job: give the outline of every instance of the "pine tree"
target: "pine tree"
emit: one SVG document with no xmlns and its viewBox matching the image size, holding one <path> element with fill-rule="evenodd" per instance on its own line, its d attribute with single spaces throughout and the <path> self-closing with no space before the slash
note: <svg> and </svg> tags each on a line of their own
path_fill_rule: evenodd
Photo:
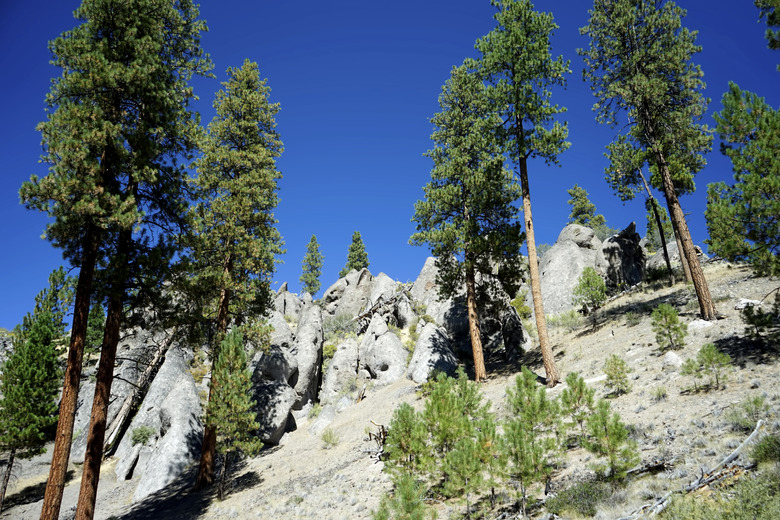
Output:
<svg viewBox="0 0 780 520">
<path fill-rule="evenodd" d="M 15 458 L 26 459 L 45 452 L 45 444 L 51 434 L 50 430 L 57 422 L 57 400 L 61 374 L 58 356 L 58 348 L 65 331 L 64 319 L 72 302 L 72 280 L 66 277 L 64 269 L 60 267 L 49 276 L 49 287 L 37 295 L 34 311 L 25 316 L 21 325 L 15 328 L 14 339 L 15 348 L 0 370 L 0 451 L 10 454 L 0 489 L 0 512 Z"/>
<path fill-rule="evenodd" d="M 300 280 L 303 292 L 307 292 L 313 296 L 318 292 L 321 286 L 320 277 L 322 273 L 323 257 L 319 249 L 319 245 L 317 241 L 316 235 L 312 235 L 311 239 L 307 246 L 307 250 L 302 262 L 302 273 Z"/>
<path fill-rule="evenodd" d="M 646 210 L 647 208 L 646 221 L 647 228 L 646 237 L 649 248 L 655 251 L 662 249 L 662 234 L 666 242 L 674 238 L 674 232 L 669 217 L 668 213 L 665 208 L 661 207 L 660 205 L 656 205 L 656 209 L 659 214 L 659 218 L 661 222 L 661 228 L 659 229 L 653 208 L 653 205 L 657 203 L 653 197 L 646 199 Z"/>
<path fill-rule="evenodd" d="M 595 229 L 600 226 L 605 225 L 606 221 L 602 214 L 596 214 L 595 205 L 589 200 L 587 191 L 575 184 L 573 188 L 567 191 L 571 198 L 567 203 L 572 207 L 568 222 L 570 224 L 577 224 Z"/>
<path fill-rule="evenodd" d="M 353 234 L 351 243 L 348 249 L 348 254 L 346 266 L 339 272 L 339 277 L 342 278 L 348 274 L 352 270 L 359 271 L 364 268 L 368 268 L 369 264 L 368 258 L 362 238 L 359 232 L 355 231 Z"/>
<path fill-rule="evenodd" d="M 703 154 L 710 149 L 712 138 L 699 122 L 706 110 L 707 101 L 701 92 L 704 87 L 701 69 L 691 63 L 691 56 L 701 49 L 695 45 L 695 34 L 682 27 L 683 10 L 670 1 L 650 0 L 595 0 L 588 24 L 579 31 L 591 38 L 589 49 L 579 51 L 585 58 L 585 77 L 598 100 L 594 107 L 598 121 L 617 127 L 619 113 L 628 114 L 627 134 L 622 135 L 609 151 L 620 160 L 613 160 L 613 170 L 623 176 L 624 185 L 634 186 L 639 183 L 635 179 L 643 163 L 650 162 L 652 185 L 662 188 L 674 227 L 681 244 L 681 254 L 687 261 L 698 299 L 702 319 L 711 320 L 716 319 L 716 311 L 693 244 L 679 200 L 679 194 L 693 190 L 693 174 L 701 169 L 704 163 Z"/>
<path fill-rule="evenodd" d="M 780 0 L 754 0 L 755 6 L 760 9 L 760 14 L 759 18 L 765 18 L 767 26 L 765 34 L 769 49 L 780 50 Z M 778 71 L 780 71 L 780 65 L 778 65 Z"/>
<path fill-rule="evenodd" d="M 426 199 L 416 202 L 413 222 L 417 222 L 417 232 L 409 239 L 412 245 L 427 243 L 437 260 L 439 291 L 444 298 L 454 295 L 465 286 L 472 351 L 477 382 L 486 377 L 479 324 L 476 279 L 477 273 L 491 274 L 495 264 L 511 266 L 518 257 L 522 236 L 514 203 L 519 193 L 510 173 L 505 170 L 499 144 L 491 134 L 497 123 L 497 115 L 492 109 L 482 81 L 473 73 L 462 66 L 453 69 L 438 100 L 442 110 L 431 119 L 436 128 L 432 136 L 436 148 L 426 153 L 434 162 L 430 181 L 424 188 Z M 504 269 L 510 276 L 501 281 L 511 287 L 507 292 L 514 293 L 520 274 L 519 269 Z"/>
<path fill-rule="evenodd" d="M 47 101 L 51 109 L 47 120 L 40 124 L 49 174 L 43 178 L 32 177 L 19 192 L 26 206 L 47 212 L 52 219 L 45 234 L 79 270 L 73 324 L 55 445 L 41 518 L 56 518 L 59 514 L 73 431 L 73 424 L 93 282 L 97 273 L 108 304 L 107 316 L 77 512 L 78 518 L 92 518 L 102 455 L 102 443 L 116 351 L 125 308 L 140 307 L 139 300 L 129 304 L 130 291 L 138 299 L 159 288 L 172 252 L 168 232 L 180 221 L 185 201 L 181 194 L 186 173 L 175 159 L 193 150 L 191 137 L 196 117 L 186 107 L 194 95 L 188 83 L 193 74 L 207 74 L 210 64 L 199 46 L 199 35 L 205 26 L 191 0 L 85 0 L 74 14 L 81 24 L 50 43 L 54 63 L 64 71 L 53 83 Z M 130 280 L 143 280 L 143 285 L 129 289 Z"/>
<path fill-rule="evenodd" d="M 604 280 L 593 267 L 586 267 L 583 271 L 573 291 L 572 300 L 573 305 L 581 307 L 586 315 L 590 315 L 592 319 L 594 330 L 596 326 L 596 311 L 607 301 L 606 286 Z"/>
<path fill-rule="evenodd" d="M 729 91 L 723 95 L 723 110 L 714 116 L 718 124 L 717 130 L 722 141 L 721 151 L 732 160 L 735 183 L 731 187 L 722 182 L 710 184 L 708 188 L 708 201 L 705 215 L 710 236 L 707 242 L 714 253 L 732 261 L 740 260 L 749 262 L 759 275 L 780 276 L 780 164 L 777 152 L 780 147 L 780 111 L 771 108 L 763 99 L 751 92 L 743 91 L 734 83 L 730 83 Z"/>
<path fill-rule="evenodd" d="M 228 80 L 217 94 L 214 103 L 216 114 L 201 145 L 203 156 L 195 162 L 197 175 L 192 182 L 196 200 L 189 214 L 191 229 L 186 241 L 183 269 L 190 274 L 186 290 L 196 303 L 195 308 L 199 314 L 194 319 L 216 329 L 217 335 L 211 347 L 211 357 L 215 362 L 219 357 L 219 345 L 231 322 L 240 324 L 252 316 L 264 316 L 271 305 L 270 281 L 275 268 L 276 256 L 282 253 L 282 240 L 276 228 L 273 212 L 278 202 L 276 181 L 281 177 L 275 162 L 282 152 L 283 144 L 276 130 L 275 116 L 280 106 L 269 102 L 270 87 L 260 78 L 257 63 L 246 60 L 241 68 L 228 68 Z M 205 430 L 199 471 L 196 484 L 198 488 L 213 484 L 217 431 L 208 424 Z M 218 377 L 212 376 L 209 401 L 221 383 Z"/>
<path fill-rule="evenodd" d="M 628 438 L 628 430 L 622 422 L 618 414 L 612 412 L 610 404 L 604 399 L 598 401 L 595 411 L 588 417 L 587 426 L 589 436 L 585 443 L 585 448 L 597 455 L 607 458 L 607 465 L 599 465 L 595 468 L 600 472 L 607 475 L 612 479 L 619 480 L 624 478 L 627 471 L 637 464 L 640 460 L 635 442 Z"/>
<path fill-rule="evenodd" d="M 557 384 L 559 377 L 550 345 L 542 299 L 532 213 L 530 187 L 528 176 L 528 159 L 541 158 L 547 163 L 557 163 L 557 156 L 569 147 L 567 140 L 568 126 L 552 120 L 566 109 L 550 103 L 551 88 L 565 85 L 565 74 L 569 73 L 569 62 L 560 57 L 553 59 L 550 50 L 550 36 L 557 27 L 550 13 L 535 12 L 530 0 L 490 0 L 498 10 L 494 17 L 498 26 L 475 44 L 480 54 L 479 71 L 488 84 L 488 95 L 495 107 L 500 107 L 500 121 L 504 124 L 497 128 L 497 133 L 510 160 L 518 165 L 523 203 L 522 207 L 527 244 L 531 288 L 538 334 L 548 385 L 552 387 Z"/>
<path fill-rule="evenodd" d="M 247 365 L 242 334 L 235 328 L 225 338 L 220 347 L 212 376 L 219 380 L 219 385 L 213 393 L 209 402 L 206 418 L 206 426 L 217 430 L 217 451 L 223 458 L 219 481 L 218 492 L 219 498 L 223 499 L 225 480 L 231 457 L 239 453 L 249 456 L 255 455 L 263 445 L 255 434 L 260 427 L 256 419 L 256 414 L 253 410 L 254 403 L 250 400 L 251 390 L 251 380 Z"/>
</svg>

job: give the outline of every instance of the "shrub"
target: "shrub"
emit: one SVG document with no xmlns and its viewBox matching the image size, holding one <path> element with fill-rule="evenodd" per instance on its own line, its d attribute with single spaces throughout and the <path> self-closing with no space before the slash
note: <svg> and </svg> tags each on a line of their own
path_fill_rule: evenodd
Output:
<svg viewBox="0 0 780 520">
<path fill-rule="evenodd" d="M 582 315 L 574 310 L 569 310 L 571 311 L 564 312 L 557 315 L 553 315 L 547 316 L 547 325 L 551 328 L 563 328 L 570 332 L 572 332 L 577 329 L 582 325 Z"/>
<path fill-rule="evenodd" d="M 731 363 L 731 357 L 727 354 L 720 352 L 713 343 L 708 343 L 702 347 L 697 355 L 697 360 L 705 374 L 710 377 L 710 386 L 714 386 L 716 389 L 720 388 L 721 384 L 726 378 L 724 371 Z"/>
<path fill-rule="evenodd" d="M 324 342 L 336 345 L 351 335 L 355 334 L 357 330 L 357 324 L 348 314 L 341 314 L 323 319 L 323 328 Z"/>
<path fill-rule="evenodd" d="M 595 470 L 613 479 L 623 479 L 627 471 L 636 465 L 639 461 L 636 443 L 628 438 L 629 432 L 617 413 L 612 413 L 609 403 L 604 400 L 599 400 L 595 412 L 589 416 L 587 423 L 588 437 L 583 445 L 592 453 L 607 458 L 607 463 L 595 466 Z"/>
<path fill-rule="evenodd" d="M 660 304 L 652 313 L 651 317 L 653 330 L 656 334 L 656 339 L 662 350 L 669 348 L 672 349 L 678 349 L 684 346 L 684 341 L 687 334 L 687 325 L 679 321 L 676 309 L 672 306 L 668 304 Z"/>
<path fill-rule="evenodd" d="M 522 320 L 526 320 L 532 317 L 532 310 L 526 303 L 528 291 L 527 289 L 521 289 L 517 294 L 515 298 L 510 302 L 517 312 L 519 316 Z"/>
<path fill-rule="evenodd" d="M 752 451 L 751 456 L 757 463 L 776 462 L 780 462 L 780 437 L 777 433 L 773 435 L 768 435 L 762 438 L 757 442 Z"/>
<path fill-rule="evenodd" d="M 603 305 L 607 298 L 606 291 L 606 285 L 603 279 L 593 267 L 586 267 L 579 278 L 578 282 L 573 291 L 572 304 L 583 309 L 586 315 L 594 315 L 593 320 L 594 328 L 596 323 L 595 316 L 595 311 Z"/>
<path fill-rule="evenodd" d="M 703 378 L 703 373 L 701 369 L 700 365 L 694 358 L 689 358 L 682 364 L 681 369 L 681 375 L 689 375 L 693 377 L 694 385 L 694 391 L 698 392 L 697 380 Z"/>
<path fill-rule="evenodd" d="M 765 397 L 760 395 L 757 395 L 746 398 L 725 414 L 725 418 L 734 430 L 741 431 L 749 431 L 753 430 L 759 420 L 765 418 L 769 410 L 769 405 L 766 401 Z"/>
<path fill-rule="evenodd" d="M 580 426 L 580 433 L 577 440 L 581 442 L 585 432 L 584 425 L 587 418 L 594 408 L 594 400 L 595 390 L 587 387 L 583 378 L 577 372 L 573 372 L 567 375 L 566 380 L 567 388 L 564 388 L 561 395 L 561 407 L 564 414 L 572 418 L 572 425 L 577 424 Z"/>
<path fill-rule="evenodd" d="M 395 488 L 392 497 L 388 495 L 383 496 L 379 508 L 371 517 L 375 520 L 388 520 L 392 519 L 405 520 L 423 520 L 426 515 L 426 507 L 424 502 L 425 490 L 424 486 L 413 477 L 407 474 L 401 474 L 392 480 Z"/>
<path fill-rule="evenodd" d="M 652 393 L 652 397 L 654 401 L 659 402 L 666 399 L 668 395 L 666 387 L 660 386 L 653 389 Z"/>
<path fill-rule="evenodd" d="M 625 320 L 627 326 L 632 327 L 637 325 L 641 323 L 642 317 L 637 312 L 631 311 L 625 312 Z"/>
<path fill-rule="evenodd" d="M 338 445 L 340 441 L 338 434 L 331 428 L 326 428 L 321 435 L 321 439 L 323 443 L 323 449 L 329 449 Z"/>
<path fill-rule="evenodd" d="M 146 445 L 149 440 L 156 434 L 156 430 L 149 426 L 144 425 L 134 429 L 131 438 L 133 447 L 138 444 Z"/>
<path fill-rule="evenodd" d="M 318 402 L 313 404 L 309 411 L 307 415 L 309 419 L 318 417 L 322 411 L 323 408 L 321 403 Z"/>
<path fill-rule="evenodd" d="M 745 329 L 745 334 L 758 342 L 777 342 L 780 331 L 777 329 L 780 324 L 780 291 L 775 295 L 775 300 L 772 311 L 765 311 L 756 306 L 748 305 L 741 312 L 741 317 L 746 326 Z"/>
<path fill-rule="evenodd" d="M 604 367 L 604 373 L 607 375 L 605 383 L 614 395 L 620 395 L 628 392 L 632 389 L 628 381 L 628 374 L 633 371 L 622 358 L 613 353 L 605 362 Z"/>
<path fill-rule="evenodd" d="M 558 516 L 562 516 L 566 513 L 575 513 L 582 516 L 593 517 L 598 511 L 599 505 L 603 504 L 612 494 L 612 487 L 610 483 L 600 480 L 594 481 L 585 481 L 577 483 L 572 486 L 561 491 L 555 496 L 549 499 L 545 502 L 545 506 L 548 511 Z"/>
</svg>

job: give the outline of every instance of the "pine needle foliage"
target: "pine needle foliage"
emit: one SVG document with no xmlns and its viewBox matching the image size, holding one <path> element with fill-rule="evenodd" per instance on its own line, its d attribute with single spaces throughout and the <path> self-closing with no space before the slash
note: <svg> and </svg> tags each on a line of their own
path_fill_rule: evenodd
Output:
<svg viewBox="0 0 780 520">
<path fill-rule="evenodd" d="M 589 388 L 582 377 L 576 372 L 567 374 L 566 385 L 561 394 L 561 410 L 564 415 L 571 417 L 572 422 L 569 426 L 579 425 L 580 432 L 577 437 L 578 443 L 581 443 L 585 433 L 585 422 L 587 418 L 593 411 L 595 407 L 595 389 Z"/>
<path fill-rule="evenodd" d="M 347 262 L 346 264 L 339 273 L 339 277 L 342 278 L 347 275 L 350 271 L 354 270 L 359 271 L 364 268 L 368 268 L 370 264 L 361 235 L 359 231 L 355 231 L 352 236 L 352 240 L 348 249 Z"/>
<path fill-rule="evenodd" d="M 612 394 L 616 396 L 627 393 L 631 390 L 631 386 L 628 380 L 628 375 L 632 370 L 620 356 L 613 354 L 605 361 L 604 370 L 606 377 L 605 385 L 611 389 Z"/>
<path fill-rule="evenodd" d="M 676 308 L 669 304 L 663 303 L 658 306 L 651 314 L 651 325 L 653 330 L 656 334 L 656 338 L 661 350 L 670 349 L 681 349 L 684 345 L 685 338 L 687 335 L 687 325 L 679 320 L 678 314 Z"/>
<path fill-rule="evenodd" d="M 223 462 L 219 484 L 219 495 L 221 499 L 224 494 L 225 477 L 231 456 L 239 453 L 249 456 L 255 455 L 262 448 L 262 443 L 255 435 L 259 428 L 259 424 L 256 419 L 256 413 L 253 409 L 255 403 L 250 398 L 252 390 L 251 378 L 247 366 L 243 337 L 240 331 L 234 329 L 225 338 L 220 347 L 218 357 L 215 364 L 213 377 L 220 381 L 208 404 L 205 421 L 207 426 L 215 427 L 217 434 L 217 452 L 223 456 Z"/>
<path fill-rule="evenodd" d="M 602 214 L 596 214 L 596 206 L 588 199 L 588 192 L 577 184 L 567 191 L 571 198 L 567 203 L 571 206 L 571 210 L 568 221 L 569 224 L 578 224 L 593 229 L 605 225 L 606 221 Z"/>
<path fill-rule="evenodd" d="M 321 286 L 320 277 L 322 273 L 323 259 L 324 258 L 319 248 L 316 235 L 312 235 L 307 247 L 306 253 L 302 261 L 302 274 L 300 278 L 303 292 L 308 292 L 312 297 L 318 292 Z"/>
<path fill-rule="evenodd" d="M 625 478 L 626 472 L 640 462 L 636 443 L 629 439 L 628 430 L 621 420 L 618 414 L 612 412 L 610 404 L 605 400 L 599 400 L 595 410 L 589 417 L 587 423 L 588 437 L 584 443 L 585 447 L 593 453 L 607 459 L 606 464 L 597 464 L 595 468 L 598 472 L 612 479 L 617 480 Z"/>
<path fill-rule="evenodd" d="M 590 315 L 595 330 L 597 322 L 596 317 L 596 311 L 607 301 L 607 288 L 603 278 L 599 274 L 593 267 L 586 267 L 580 276 L 578 282 L 573 291 L 572 300 L 572 304 L 582 309 L 586 315 Z"/>
</svg>

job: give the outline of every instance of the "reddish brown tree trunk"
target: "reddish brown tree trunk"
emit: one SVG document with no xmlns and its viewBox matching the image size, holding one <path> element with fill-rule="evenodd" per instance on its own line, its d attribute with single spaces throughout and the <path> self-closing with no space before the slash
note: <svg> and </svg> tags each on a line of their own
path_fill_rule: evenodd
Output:
<svg viewBox="0 0 780 520">
<path fill-rule="evenodd" d="M 535 317 L 541 352 L 545 369 L 548 387 L 554 387 L 559 381 L 559 376 L 550 344 L 543 305 L 539 276 L 538 260 L 536 251 L 529 185 L 527 169 L 527 161 L 526 157 L 521 157 L 519 162 L 523 205 L 524 220 L 528 253 L 529 274 Z"/>
<path fill-rule="evenodd" d="M 473 262 L 467 258 L 466 263 L 466 281 L 467 303 L 470 336 L 474 361 L 475 381 L 479 381 L 486 378 L 486 371 L 483 354 L 478 313 L 476 301 L 475 272 Z"/>
<path fill-rule="evenodd" d="M 88 225 L 85 234 L 82 258 L 76 290 L 71 336 L 59 412 L 59 416 L 49 475 L 44 496 L 40 520 L 57 520 L 59 516 L 72 441 L 78 392 L 82 368 L 84 341 L 86 334 L 93 278 L 99 247 L 99 232 L 94 226 Z"/>
<path fill-rule="evenodd" d="M 76 513 L 76 520 L 93 520 L 102 459 L 111 386 L 113 381 L 114 368 L 121 327 L 125 289 L 128 275 L 127 270 L 128 258 L 132 237 L 130 229 L 119 232 L 117 251 L 111 263 L 112 285 L 108 305 L 104 336 L 98 368 L 96 385 L 93 402 L 80 490 Z"/>
<path fill-rule="evenodd" d="M 662 223 L 658 209 L 657 202 L 653 196 L 648 184 L 640 169 L 639 172 L 645 187 L 653 212 L 662 245 L 662 247 L 666 265 L 669 273 L 669 282 L 671 288 L 675 283 L 675 279 L 668 252 L 666 238 L 663 231 Z"/>
<path fill-rule="evenodd" d="M 214 471 L 216 451 L 216 440 L 217 434 L 215 426 L 208 424 L 208 413 L 207 413 L 198 472 L 194 488 L 196 490 L 202 489 L 213 484 L 214 480 Z M 227 330 L 229 319 L 230 289 L 222 288 L 220 296 L 217 319 L 217 333 L 215 343 L 212 347 L 211 361 L 212 365 L 208 400 L 210 403 L 218 383 L 215 377 L 214 368 L 219 352 L 219 345 Z M 232 259 L 228 256 L 225 261 L 223 268 L 223 275 L 228 276 L 232 269 Z"/>
<path fill-rule="evenodd" d="M 9 482 L 15 457 L 16 449 L 14 448 L 10 450 L 7 465 L 6 472 L 3 478 L 0 490 L 0 512 L 2 512 L 3 504 L 5 496 L 7 489 L 8 482 Z"/>
</svg>

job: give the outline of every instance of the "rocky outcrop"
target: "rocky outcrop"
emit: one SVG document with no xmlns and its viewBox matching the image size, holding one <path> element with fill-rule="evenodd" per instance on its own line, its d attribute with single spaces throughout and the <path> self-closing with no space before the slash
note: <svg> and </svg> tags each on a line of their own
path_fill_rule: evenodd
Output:
<svg viewBox="0 0 780 520">
<path fill-rule="evenodd" d="M 382 317 L 378 315 L 374 315 L 362 342 L 359 347 L 359 359 L 361 374 L 364 377 L 373 379 L 377 385 L 385 385 L 393 382 L 402 377 L 406 369 L 406 364 L 408 353 L 404 348 L 400 338 L 388 329 L 387 325 Z"/>
<path fill-rule="evenodd" d="M 554 245 L 543 256 L 540 263 L 540 283 L 545 314 L 558 314 L 573 309 L 572 298 L 573 291 L 582 272 L 587 267 L 594 267 L 597 254 L 602 245 L 591 229 L 575 224 L 570 224 L 563 229 Z"/>
<path fill-rule="evenodd" d="M 621 232 L 606 239 L 602 245 L 596 258 L 596 269 L 603 274 L 608 289 L 614 292 L 636 285 L 644 279 L 645 265 L 645 253 L 640 244 L 641 238 L 636 231 L 636 226 L 634 221 Z"/>
<path fill-rule="evenodd" d="M 336 352 L 330 361 L 324 378 L 320 396 L 321 403 L 331 403 L 337 400 L 340 395 L 349 389 L 354 384 L 358 374 L 359 360 L 358 356 L 359 346 L 355 338 L 348 338 L 337 346 Z"/>
<path fill-rule="evenodd" d="M 290 350 L 297 360 L 298 370 L 298 376 L 294 388 L 298 396 L 294 409 L 299 410 L 307 404 L 315 401 L 317 397 L 317 391 L 321 366 L 323 341 L 322 313 L 319 306 L 313 305 L 303 310 L 298 326 L 294 347 Z"/>
<path fill-rule="evenodd" d="M 454 375 L 458 365 L 456 356 L 452 351 L 450 342 L 445 332 L 433 323 L 426 323 L 421 328 L 407 372 L 407 377 L 420 385 L 428 380 L 434 370 Z"/>
<path fill-rule="evenodd" d="M 357 316 L 361 311 L 369 306 L 373 277 L 368 269 L 364 268 L 359 271 L 352 270 L 344 277 L 339 280 L 326 290 L 322 298 L 322 302 L 325 312 L 331 315 L 342 315 Z"/>
<path fill-rule="evenodd" d="M 281 314 L 296 319 L 300 316 L 304 304 L 297 296 L 289 292 L 287 283 L 285 282 L 278 290 L 274 299 L 274 309 Z"/>
<path fill-rule="evenodd" d="M 280 381 L 267 381 L 253 385 L 253 397 L 257 414 L 257 420 L 260 424 L 258 435 L 262 442 L 275 445 L 279 443 L 285 431 L 292 430 L 295 423 L 290 413 L 299 398 L 295 390 L 289 385 Z"/>
<path fill-rule="evenodd" d="M 666 265 L 663 250 L 659 249 L 656 253 L 650 256 L 647 260 L 646 265 L 647 269 L 658 270 L 665 269 Z M 680 259 L 680 254 L 675 240 L 672 240 L 667 243 L 667 249 L 672 267 L 673 269 L 681 266 Z M 694 247 L 700 262 L 704 262 L 710 258 L 704 253 L 700 247 L 695 245 Z"/>
</svg>

